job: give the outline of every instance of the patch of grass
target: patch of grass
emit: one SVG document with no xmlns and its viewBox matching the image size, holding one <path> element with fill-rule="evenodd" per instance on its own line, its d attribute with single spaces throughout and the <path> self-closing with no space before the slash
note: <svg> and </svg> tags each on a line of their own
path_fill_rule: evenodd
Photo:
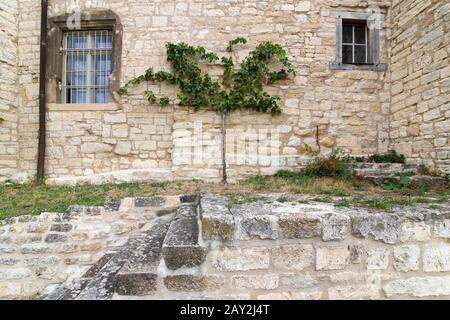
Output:
<svg viewBox="0 0 450 320">
<path fill-rule="evenodd" d="M 369 199 L 360 200 L 355 204 L 365 207 L 387 211 L 391 210 L 395 206 L 415 206 L 419 204 L 429 204 L 433 201 L 428 198 L 420 197 L 398 196 L 392 197 L 377 197 Z"/>
<path fill-rule="evenodd" d="M 392 209 L 392 204 L 386 199 L 388 198 L 374 198 L 372 199 L 361 200 L 357 203 L 360 205 L 364 207 L 381 210 L 388 210 Z"/>
<path fill-rule="evenodd" d="M 279 198 L 278 197 L 277 202 L 281 203 L 285 203 L 289 202 L 289 198 L 285 197 L 287 196 L 283 196 Z"/>
<path fill-rule="evenodd" d="M 352 203 L 351 202 L 351 201 L 347 199 L 344 199 L 340 200 L 336 203 L 335 204 L 336 207 L 350 207 Z"/>
<path fill-rule="evenodd" d="M 445 194 L 438 194 L 437 196 L 436 194 L 436 199 L 440 202 L 449 202 L 450 198 L 449 200 L 449 195 Z"/>
<path fill-rule="evenodd" d="M 314 198 L 312 201 L 316 202 L 327 203 L 333 203 L 333 201 L 331 197 L 316 197 L 318 198 Z"/>
<path fill-rule="evenodd" d="M 168 183 L 158 183 L 136 184 L 127 183 L 116 185 L 102 185 L 98 186 L 90 185 L 82 185 L 73 187 L 67 186 L 52 186 L 28 184 L 27 185 L 9 184 L 0 184 L 0 197 L 3 201 L 0 202 L 0 219 L 25 215 L 37 215 L 43 212 L 65 212 L 72 205 L 103 206 L 106 198 L 119 199 L 127 197 L 152 196 L 175 188 Z"/>
<path fill-rule="evenodd" d="M 228 194 L 229 200 L 228 205 L 227 203 L 227 208 L 230 209 L 238 205 L 241 205 L 254 203 L 256 202 L 265 200 L 265 198 L 261 197 L 239 197 L 235 195 L 231 194 Z"/>
<path fill-rule="evenodd" d="M 438 205 L 430 205 L 429 208 L 435 210 L 439 210 L 442 208 Z"/>
</svg>

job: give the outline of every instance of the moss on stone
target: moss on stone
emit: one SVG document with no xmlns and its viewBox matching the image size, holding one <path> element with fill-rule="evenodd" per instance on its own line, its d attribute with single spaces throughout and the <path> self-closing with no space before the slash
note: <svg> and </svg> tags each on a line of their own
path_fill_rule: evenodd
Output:
<svg viewBox="0 0 450 320">
<path fill-rule="evenodd" d="M 234 225 L 218 219 L 211 218 L 205 217 L 202 222 L 203 234 L 203 238 L 206 240 L 213 240 L 232 241 L 234 238 L 234 233 L 235 229 Z"/>
</svg>

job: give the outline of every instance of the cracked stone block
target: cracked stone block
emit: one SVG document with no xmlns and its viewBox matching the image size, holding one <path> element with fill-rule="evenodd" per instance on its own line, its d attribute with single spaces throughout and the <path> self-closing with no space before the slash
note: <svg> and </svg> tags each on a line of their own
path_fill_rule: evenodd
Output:
<svg viewBox="0 0 450 320">
<path fill-rule="evenodd" d="M 389 283 L 382 288 L 387 297 L 392 297 L 396 296 L 405 297 L 413 297 L 422 298 L 427 297 L 450 296 L 450 276 L 445 276 L 443 277 L 415 277 L 407 279 L 396 280 Z"/>
<path fill-rule="evenodd" d="M 444 220 L 442 221 L 436 221 L 435 224 L 434 230 L 436 237 L 450 239 L 450 220 Z"/>
<path fill-rule="evenodd" d="M 224 271 L 228 272 L 235 271 L 266 270 L 270 267 L 270 251 L 266 248 L 262 247 L 260 248 L 251 248 L 239 249 L 241 248 L 234 249 L 224 248 L 226 249 L 216 252 L 213 263 L 214 267 L 219 271 Z"/>
<path fill-rule="evenodd" d="M 298 292 L 288 291 L 290 292 L 273 293 L 261 295 L 258 295 L 257 300 L 264 301 L 270 301 L 277 300 L 281 301 L 283 300 L 290 301 L 288 300 L 297 301 L 307 301 L 312 300 L 310 301 L 318 300 L 322 299 L 323 294 L 321 291 L 307 292 Z"/>
<path fill-rule="evenodd" d="M 325 247 L 321 248 L 316 248 L 316 271 L 342 270 L 346 267 L 349 263 L 350 259 L 350 250 L 346 247 Z"/>
<path fill-rule="evenodd" d="M 151 197 L 147 198 L 136 198 L 135 200 L 135 204 L 134 204 L 136 208 L 155 207 L 160 207 L 165 206 L 166 202 L 166 198 L 164 197 Z"/>
<path fill-rule="evenodd" d="M 385 270 L 388 268 L 389 264 L 390 250 L 388 249 L 374 249 L 368 251 L 367 264 L 368 271 L 369 270 Z"/>
<path fill-rule="evenodd" d="M 438 244 L 437 242 L 432 244 L 427 244 L 424 249 L 423 258 L 423 266 L 425 272 L 446 272 L 450 271 L 450 245 L 442 243 Z"/>
<path fill-rule="evenodd" d="M 320 237 L 322 233 L 322 224 L 320 216 L 312 214 L 306 214 L 299 213 L 295 214 L 282 214 L 279 219 L 280 233 L 281 236 L 287 239 L 302 239 L 309 238 Z"/>
<path fill-rule="evenodd" d="M 216 290 L 223 286 L 225 282 L 224 277 L 220 276 L 189 275 L 175 275 L 173 276 L 166 276 L 164 279 L 164 284 L 168 290 L 173 291 L 184 291 L 191 292 L 211 290 Z"/>
<path fill-rule="evenodd" d="M 240 219 L 236 218 L 237 231 L 236 240 L 248 240 L 257 238 L 263 240 L 269 239 L 274 240 L 278 239 L 279 234 L 278 229 L 278 217 L 272 216 L 264 216 L 252 215 L 239 218 Z"/>
<path fill-rule="evenodd" d="M 51 227 L 50 231 L 52 232 L 56 232 L 65 233 L 70 232 L 73 228 L 74 227 L 70 224 L 64 223 L 62 224 L 53 224 Z"/>
<path fill-rule="evenodd" d="M 396 244 L 399 240 L 399 228 L 402 220 L 396 215 L 383 213 L 365 213 L 367 214 L 354 215 L 352 218 L 352 232 L 354 236 L 362 238 L 367 238 L 383 242 L 389 244 Z"/>
<path fill-rule="evenodd" d="M 394 267 L 397 271 L 402 272 L 417 271 L 419 270 L 420 254 L 420 250 L 419 246 L 415 245 L 408 245 L 394 248 Z"/>
<path fill-rule="evenodd" d="M 267 274 L 265 275 L 242 275 L 232 276 L 231 280 L 233 288 L 238 289 L 251 289 L 272 290 L 277 289 L 279 285 L 279 279 L 278 275 L 272 274 Z"/>
<path fill-rule="evenodd" d="M 282 286 L 294 289 L 305 289 L 313 287 L 319 285 L 320 281 L 324 280 L 324 277 L 318 276 L 316 277 L 315 275 L 311 274 L 284 274 L 286 275 L 281 275 L 281 277 L 280 281 Z"/>
<path fill-rule="evenodd" d="M 348 286 L 339 286 L 333 287 L 328 290 L 328 295 L 330 300 L 356 300 L 379 299 L 379 288 L 374 285 L 350 285 Z"/>
<path fill-rule="evenodd" d="M 233 216 L 227 207 L 228 199 L 224 197 L 205 194 L 201 196 L 200 201 L 203 239 L 207 240 L 234 241 L 235 229 L 235 221 Z"/>
<path fill-rule="evenodd" d="M 234 218 L 230 215 L 219 215 L 217 216 L 210 216 L 202 218 L 202 235 L 204 240 L 213 240 L 230 241 L 234 240 L 235 226 Z"/>
<path fill-rule="evenodd" d="M 322 229 L 322 240 L 327 242 L 328 241 L 342 241 L 348 236 L 350 229 L 351 220 L 349 216 L 342 214 L 330 214 L 323 218 Z"/>
<path fill-rule="evenodd" d="M 285 245 L 273 250 L 272 256 L 275 267 L 284 269 L 289 270 L 296 270 L 300 271 L 306 269 L 314 264 L 314 249 L 312 245 L 297 245 Z"/>
<path fill-rule="evenodd" d="M 199 195 L 197 194 L 193 194 L 189 195 L 183 195 L 180 197 L 180 201 L 182 204 L 189 203 L 197 203 L 199 200 Z"/>
<path fill-rule="evenodd" d="M 413 241 L 422 242 L 426 242 L 431 240 L 431 233 L 432 235 L 431 227 L 424 222 L 406 222 L 401 225 L 400 232 L 400 240 L 403 242 L 415 242 Z"/>
<path fill-rule="evenodd" d="M 367 256 L 367 251 L 365 247 L 360 245 L 354 245 L 356 246 L 351 246 L 350 251 L 350 262 L 353 264 L 361 264 L 363 261 Z"/>
</svg>

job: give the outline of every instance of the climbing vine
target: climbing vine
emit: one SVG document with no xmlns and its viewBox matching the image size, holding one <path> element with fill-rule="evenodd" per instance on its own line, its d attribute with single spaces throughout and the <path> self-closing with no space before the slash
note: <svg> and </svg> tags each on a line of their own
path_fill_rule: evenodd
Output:
<svg viewBox="0 0 450 320">
<path fill-rule="evenodd" d="M 196 111 L 207 108 L 211 108 L 222 114 L 223 118 L 230 112 L 241 109 L 248 109 L 263 113 L 270 113 L 275 116 L 281 114 L 282 110 L 278 103 L 281 97 L 274 95 L 270 95 L 264 90 L 264 86 L 273 84 L 279 81 L 288 79 L 292 75 L 296 75 L 293 67 L 287 57 L 286 52 L 280 45 L 269 42 L 264 42 L 258 45 L 242 62 L 238 68 L 233 59 L 233 53 L 236 47 L 248 43 L 245 38 L 240 37 L 229 42 L 227 49 L 229 56 L 220 57 L 215 53 L 209 52 L 203 47 L 199 46 L 195 47 L 184 43 L 175 44 L 171 43 L 166 44 L 167 59 L 171 66 L 172 70 L 155 72 L 152 67 L 148 68 L 145 73 L 127 82 L 118 92 L 121 96 L 127 94 L 129 88 L 144 82 L 161 83 L 165 82 L 179 87 L 178 98 L 178 105 L 182 106 L 191 107 Z M 223 69 L 223 74 L 218 80 L 214 79 L 207 73 L 202 72 L 201 64 L 220 65 Z M 147 90 L 144 95 L 150 104 L 158 104 L 165 107 L 171 103 L 169 97 L 157 97 L 154 92 Z M 225 134 L 224 123 L 221 131 Z M 224 180 L 226 180 L 226 174 L 224 168 Z"/>
<path fill-rule="evenodd" d="M 286 79 L 295 73 L 291 64 L 287 58 L 285 50 L 279 45 L 267 41 L 261 44 L 245 58 L 238 70 L 236 67 L 231 54 L 237 45 L 246 44 L 247 40 L 243 38 L 238 38 L 230 41 L 227 51 L 230 53 L 230 57 L 219 57 L 216 53 L 208 52 L 202 46 L 194 47 L 184 43 L 176 44 L 170 43 L 166 44 L 167 58 L 172 68 L 171 72 L 164 71 L 154 72 L 153 68 L 147 69 L 144 74 L 132 79 L 119 90 L 120 95 L 127 94 L 129 88 L 145 81 L 152 82 L 165 82 L 179 87 L 178 97 L 180 106 L 192 107 L 196 110 L 213 107 L 218 112 L 227 112 L 239 109 L 252 109 L 259 112 L 279 114 L 283 111 L 278 105 L 279 97 L 270 95 L 264 91 L 264 86 Z M 224 68 L 223 76 L 218 80 L 213 80 L 210 75 L 202 73 L 201 63 L 218 64 Z M 171 100 L 167 97 L 157 98 L 153 91 L 146 91 L 145 95 L 150 104 L 168 105 Z M 276 59 L 282 64 L 280 70 L 273 71 L 268 65 Z"/>
</svg>

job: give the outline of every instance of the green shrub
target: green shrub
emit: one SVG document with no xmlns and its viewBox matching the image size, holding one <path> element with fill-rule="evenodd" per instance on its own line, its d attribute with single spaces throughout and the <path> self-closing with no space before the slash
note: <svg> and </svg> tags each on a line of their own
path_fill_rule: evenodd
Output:
<svg viewBox="0 0 450 320">
<path fill-rule="evenodd" d="M 383 154 L 375 154 L 368 157 L 352 157 L 348 156 L 342 159 L 348 162 L 356 163 L 360 163 L 364 162 L 369 163 L 398 163 L 403 164 L 407 161 L 404 155 L 399 154 L 394 150 L 393 150 Z"/>
<path fill-rule="evenodd" d="M 429 187 L 424 183 L 420 181 L 411 181 L 410 177 L 406 176 L 401 176 L 399 180 L 392 176 L 385 181 L 382 186 L 384 190 L 388 191 L 392 191 L 401 192 L 405 194 L 410 195 L 416 193 L 424 193 L 429 191 Z"/>
<path fill-rule="evenodd" d="M 382 163 L 399 163 L 404 164 L 406 161 L 405 156 L 403 155 L 398 154 L 395 150 L 392 150 L 385 154 L 376 154 L 369 157 L 368 156 L 367 162 Z"/>
<path fill-rule="evenodd" d="M 311 177 L 336 177 L 346 179 L 350 178 L 352 176 L 352 172 L 351 167 L 348 161 L 336 154 L 334 154 L 327 158 L 318 158 L 312 162 L 307 165 L 301 172 L 304 175 Z"/>
</svg>

